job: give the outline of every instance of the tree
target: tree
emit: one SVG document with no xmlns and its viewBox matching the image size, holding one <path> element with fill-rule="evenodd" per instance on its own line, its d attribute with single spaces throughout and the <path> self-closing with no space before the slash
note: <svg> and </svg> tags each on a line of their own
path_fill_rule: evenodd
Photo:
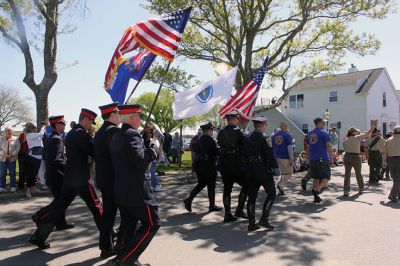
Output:
<svg viewBox="0 0 400 266">
<path fill-rule="evenodd" d="M 14 126 L 18 125 L 22 123 L 27 122 L 31 119 L 31 111 L 28 103 L 27 105 L 27 99 L 22 98 L 15 89 L 7 88 L 0 88 L 0 131 L 3 126 L 8 123 L 12 122 Z"/>
<path fill-rule="evenodd" d="M 7 42 L 15 46 L 23 54 L 25 63 L 25 75 L 22 81 L 34 92 L 36 103 L 37 123 L 48 120 L 48 96 L 51 89 L 57 80 L 57 70 L 56 66 L 57 48 L 57 38 L 60 33 L 65 33 L 74 30 L 68 25 L 62 30 L 59 24 L 61 13 L 65 14 L 65 17 L 71 17 L 72 13 L 67 11 L 75 12 L 78 8 L 85 7 L 85 1 L 71 0 L 0 0 L 0 31 Z M 44 73 L 40 83 L 36 82 L 35 77 L 35 67 L 40 64 L 34 64 L 32 57 L 32 48 L 37 49 L 43 58 Z M 31 32 L 27 32 L 27 28 L 35 28 Z M 27 23 L 31 23 L 34 27 L 27 27 Z"/>
<path fill-rule="evenodd" d="M 391 12 L 395 11 L 395 0 L 298 0 L 294 1 L 274 0 L 234 0 L 230 1 L 218 0 L 213 1 L 205 0 L 191 0 L 190 2 L 194 7 L 179 50 L 179 54 L 189 59 L 209 61 L 213 63 L 225 62 L 231 66 L 237 65 L 239 69 L 236 84 L 237 89 L 245 82 L 250 79 L 256 68 L 260 67 L 265 57 L 269 54 L 268 73 L 269 83 L 279 82 L 284 93 L 274 104 L 263 109 L 273 108 L 280 105 L 289 92 L 289 90 L 303 80 L 327 73 L 331 73 L 344 65 L 343 60 L 348 52 L 362 56 L 376 53 L 380 46 L 380 41 L 371 34 L 354 32 L 351 28 L 352 24 L 360 18 L 383 19 Z M 188 0 L 148 0 L 145 8 L 158 13 L 169 12 L 188 6 Z"/>
<path fill-rule="evenodd" d="M 160 93 L 158 100 L 155 106 L 150 120 L 158 125 L 162 130 L 170 132 L 177 128 L 181 125 L 181 121 L 177 120 L 174 120 L 173 115 L 172 105 L 174 101 L 174 93 L 166 88 L 163 88 Z M 132 100 L 131 103 L 136 103 L 141 104 L 142 109 L 144 114 L 148 114 L 153 103 L 156 94 L 152 92 L 148 92 L 141 95 L 137 98 Z M 192 127 L 197 125 L 198 118 L 195 117 L 182 120 L 183 126 L 187 126 Z"/>
</svg>

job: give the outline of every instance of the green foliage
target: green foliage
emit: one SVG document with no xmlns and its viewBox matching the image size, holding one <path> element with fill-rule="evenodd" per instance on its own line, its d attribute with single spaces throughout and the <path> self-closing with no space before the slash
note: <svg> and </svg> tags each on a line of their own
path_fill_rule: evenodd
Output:
<svg viewBox="0 0 400 266">
<path fill-rule="evenodd" d="M 190 170 L 192 166 L 191 152 L 189 151 L 185 151 L 182 155 L 182 161 L 181 168 L 179 168 L 179 164 L 178 163 L 174 164 L 170 163 L 168 166 L 161 164 L 157 166 L 157 171 L 164 172 L 171 172 L 183 170 Z"/>
<path fill-rule="evenodd" d="M 239 69 L 236 87 L 240 86 L 251 77 L 255 69 L 261 65 L 266 55 L 270 57 L 268 65 L 269 69 L 267 77 L 269 85 L 278 80 L 285 93 L 274 106 L 278 106 L 286 95 L 288 90 L 301 80 L 336 71 L 344 66 L 344 59 L 348 53 L 364 56 L 370 54 L 375 54 L 380 47 L 380 42 L 373 34 L 363 33 L 357 33 L 352 30 L 352 24 L 361 18 L 383 19 L 390 13 L 394 12 L 396 8 L 396 0 L 351 0 L 347 1 L 327 0 L 293 0 L 289 1 L 277 0 L 243 0 L 231 1 L 217 0 L 213 1 L 205 0 L 148 0 L 145 7 L 158 14 L 184 8 L 190 4 L 194 7 L 179 50 L 179 54 L 191 59 L 210 61 L 214 63 L 224 62 L 232 66 L 238 65 Z"/>
<path fill-rule="evenodd" d="M 157 124 L 161 129 L 169 132 L 177 128 L 181 125 L 181 121 L 174 120 L 173 115 L 172 105 L 174 101 L 174 93 L 164 87 L 161 91 L 152 114 L 151 121 Z M 137 103 L 142 105 L 143 114 L 148 115 L 156 95 L 156 94 L 152 92 L 148 92 L 141 95 L 137 98 L 132 100 L 131 103 Z M 199 122 L 198 118 L 195 117 L 182 120 L 183 126 L 193 127 Z M 143 120 L 147 119 L 146 116 Z"/>
<path fill-rule="evenodd" d="M 187 72 L 179 67 L 171 67 L 165 76 L 165 66 L 158 64 L 154 64 L 145 75 L 145 79 L 154 83 L 158 85 L 164 76 L 164 87 L 170 90 L 174 91 L 178 91 L 192 87 L 195 83 L 199 82 L 194 80 L 195 76 L 187 73 Z"/>
</svg>

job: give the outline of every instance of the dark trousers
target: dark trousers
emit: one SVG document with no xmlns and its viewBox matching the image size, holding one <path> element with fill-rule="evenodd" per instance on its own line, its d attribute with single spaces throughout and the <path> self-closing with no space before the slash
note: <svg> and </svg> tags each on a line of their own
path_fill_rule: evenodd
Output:
<svg viewBox="0 0 400 266">
<path fill-rule="evenodd" d="M 244 171 L 231 171 L 236 168 L 233 168 L 231 164 L 223 163 L 222 166 L 221 173 L 224 186 L 223 191 L 223 198 L 224 208 L 226 213 L 231 213 L 231 195 L 234 183 L 239 184 L 242 188 L 239 195 L 238 204 L 236 211 L 238 212 L 242 212 L 247 198 L 248 190 L 248 183 L 243 172 Z"/>
<path fill-rule="evenodd" d="M 249 219 L 249 224 L 255 224 L 255 207 L 259 189 L 262 185 L 267 195 L 267 196 L 264 202 L 262 215 L 260 220 L 268 220 L 272 207 L 276 197 L 275 183 L 272 175 L 270 176 L 266 176 L 266 178 L 262 180 L 252 179 L 249 180 L 249 184 L 248 191 L 249 191 L 248 198 L 247 207 Z"/>
<path fill-rule="evenodd" d="M 198 170 L 197 174 L 198 182 L 194 189 L 191 192 L 188 199 L 191 201 L 197 196 L 200 191 L 201 191 L 207 186 L 208 197 L 209 199 L 209 205 L 210 207 L 215 205 L 215 197 L 216 177 L 216 173 L 210 174 L 204 173 Z"/>
<path fill-rule="evenodd" d="M 36 179 L 37 174 L 41 164 L 41 160 L 36 158 L 29 155 L 27 155 L 26 166 L 27 179 L 26 186 L 28 187 L 32 187 L 35 185 Z"/>
<path fill-rule="evenodd" d="M 50 188 L 54 198 L 50 204 L 42 208 L 36 212 L 37 217 L 38 215 L 39 221 L 40 223 L 48 217 L 50 210 L 54 208 L 58 200 L 60 199 L 61 195 L 62 188 L 61 184 L 56 186 L 50 186 Z M 64 225 L 66 224 L 65 213 L 65 212 L 59 215 L 61 216 L 54 222 L 55 226 L 59 226 Z"/>
<path fill-rule="evenodd" d="M 369 180 L 372 181 L 377 181 L 382 178 L 381 177 L 382 159 L 382 153 L 381 155 L 380 151 L 369 151 L 369 155 L 368 162 L 370 169 Z"/>
<path fill-rule="evenodd" d="M 112 233 L 114 225 L 116 215 L 117 211 L 117 206 L 114 201 L 113 191 L 113 187 L 109 187 L 111 188 L 101 189 L 103 206 L 103 210 L 101 223 L 102 223 L 100 232 L 99 247 L 101 250 L 105 250 L 113 248 L 113 242 Z"/>
<path fill-rule="evenodd" d="M 140 207 L 126 207 L 120 206 L 121 211 L 123 212 L 126 217 L 126 221 L 132 221 L 127 225 L 136 227 L 134 221 L 141 221 L 141 226 L 127 239 L 127 243 L 125 248 L 119 257 L 121 261 L 129 263 L 134 263 L 144 251 L 150 243 L 152 239 L 158 230 L 160 226 L 160 220 L 157 211 L 157 207 L 148 205 L 144 205 Z M 130 230 L 131 232 L 134 230 Z"/>
<path fill-rule="evenodd" d="M 45 241 L 53 230 L 56 222 L 64 215 L 66 210 L 70 205 L 75 198 L 78 194 L 85 202 L 92 214 L 98 229 L 100 232 L 101 224 L 102 209 L 97 196 L 95 190 L 93 186 L 89 184 L 85 186 L 75 187 L 67 186 L 63 186 L 60 198 L 56 202 L 49 212 L 48 216 L 44 219 L 35 233 L 39 238 L 41 240 Z"/>
<path fill-rule="evenodd" d="M 390 192 L 390 193 L 389 197 L 392 199 L 398 199 L 400 196 L 400 158 L 399 156 L 396 156 L 392 157 L 388 157 L 388 165 L 391 176 L 393 180 L 393 186 Z"/>
<path fill-rule="evenodd" d="M 29 155 L 23 154 L 19 154 L 18 156 L 19 174 L 18 188 L 20 189 L 24 189 L 25 185 L 25 183 L 27 180 L 26 166 L 27 162 L 27 156 Z"/>
</svg>

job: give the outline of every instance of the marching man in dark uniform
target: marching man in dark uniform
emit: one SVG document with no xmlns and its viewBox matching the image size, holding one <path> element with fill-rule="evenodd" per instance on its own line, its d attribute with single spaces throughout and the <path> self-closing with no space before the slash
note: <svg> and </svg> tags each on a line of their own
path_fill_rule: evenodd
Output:
<svg viewBox="0 0 400 266">
<path fill-rule="evenodd" d="M 193 200 L 202 189 L 207 186 L 208 195 L 209 201 L 209 210 L 210 212 L 223 210 L 222 208 L 215 205 L 215 191 L 217 171 L 216 166 L 216 161 L 218 153 L 217 145 L 215 141 L 212 137 L 213 133 L 213 126 L 210 122 L 209 124 L 202 125 L 201 128 L 204 134 L 194 143 L 193 148 L 196 154 L 195 170 L 197 174 L 198 182 L 194 189 L 191 192 L 188 198 L 184 200 L 184 204 L 186 209 L 190 212 L 192 211 L 191 205 Z"/>
<path fill-rule="evenodd" d="M 113 244 L 113 235 L 112 237 L 114 223 L 117 211 L 117 207 L 114 198 L 114 169 L 111 158 L 111 152 L 110 152 L 112 137 L 118 132 L 119 128 L 117 127 L 120 123 L 120 119 L 117 107 L 119 103 L 114 103 L 103 106 L 100 106 L 101 114 L 104 123 L 96 133 L 94 140 L 94 147 L 96 175 L 96 185 L 101 190 L 103 206 L 102 224 L 100 232 L 100 236 L 99 247 L 101 251 L 100 258 L 106 258 L 114 255 Z"/>
<path fill-rule="evenodd" d="M 145 172 L 151 162 L 158 156 L 152 147 L 146 147 L 142 138 L 138 130 L 141 124 L 140 111 L 140 105 L 126 105 L 118 107 L 122 125 L 121 129 L 115 134 L 111 144 L 111 156 L 115 174 L 114 197 L 117 205 L 127 221 L 126 226 L 135 228 L 136 221 L 140 221 L 141 225 L 138 230 L 127 239 L 127 243 L 123 251 L 117 255 L 116 261 L 116 265 L 141 265 L 137 259 L 147 247 L 158 230 L 160 226 L 160 220 L 157 211 L 157 206 L 151 189 L 150 178 L 145 176 Z"/>
<path fill-rule="evenodd" d="M 246 214 L 243 211 L 247 198 L 247 182 L 243 168 L 243 152 L 242 148 L 244 136 L 238 127 L 240 120 L 238 112 L 234 110 L 225 114 L 228 124 L 219 133 L 217 139 L 220 149 L 221 174 L 224 185 L 223 196 L 224 207 L 225 211 L 224 222 L 229 222 L 236 221 L 237 217 L 248 218 Z M 235 212 L 235 216 L 232 215 L 231 210 L 231 194 L 234 182 L 238 183 L 242 188 L 239 195 L 237 208 Z"/>
<path fill-rule="evenodd" d="M 102 210 L 94 188 L 89 182 L 90 177 L 88 159 L 94 156 L 93 148 L 93 144 L 87 131 L 90 129 L 92 124 L 95 124 L 96 113 L 87 109 L 82 108 L 79 118 L 79 122 L 68 134 L 65 142 L 67 159 L 66 164 L 62 190 L 60 198 L 55 204 L 54 208 L 50 210 L 48 217 L 43 220 L 34 234 L 30 237 L 30 242 L 42 249 L 48 248 L 51 246 L 45 241 L 53 230 L 55 224 L 65 212 L 68 207 L 78 194 L 83 199 L 90 210 L 93 216 L 98 229 L 100 230 L 101 226 L 101 220 Z"/>
<path fill-rule="evenodd" d="M 52 202 L 38 211 L 31 217 L 38 227 L 40 222 L 45 219 L 60 197 L 62 188 L 65 166 L 64 141 L 61 135 L 64 133 L 66 122 L 61 114 L 60 116 L 53 116 L 49 118 L 50 125 L 52 126 L 53 130 L 50 136 L 46 140 L 44 147 L 44 155 L 46 170 L 46 182 L 52 193 L 54 198 Z M 74 224 L 68 224 L 65 219 L 65 211 L 55 223 L 56 230 L 62 230 L 74 228 Z"/>
<path fill-rule="evenodd" d="M 267 128 L 267 119 L 261 116 L 253 119 L 254 127 L 255 129 L 248 138 L 245 139 L 244 148 L 245 156 L 247 163 L 247 167 L 249 182 L 249 197 L 247 205 L 247 209 L 249 221 L 248 231 L 252 231 L 265 227 L 272 230 L 275 227 L 270 224 L 269 219 L 270 211 L 276 197 L 275 183 L 273 178 L 274 174 L 278 176 L 280 175 L 278 165 L 274 156 L 272 147 L 268 146 L 266 139 L 263 135 Z M 262 186 L 267 194 L 267 197 L 264 203 L 262 215 L 257 225 L 255 222 L 255 206 L 260 185 Z"/>
</svg>

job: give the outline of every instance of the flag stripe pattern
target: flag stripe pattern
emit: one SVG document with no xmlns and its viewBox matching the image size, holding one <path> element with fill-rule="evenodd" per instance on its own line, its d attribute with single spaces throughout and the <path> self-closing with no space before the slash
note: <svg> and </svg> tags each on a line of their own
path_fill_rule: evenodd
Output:
<svg viewBox="0 0 400 266">
<path fill-rule="evenodd" d="M 137 23 L 134 27 L 135 32 L 134 37 L 140 44 L 155 54 L 162 56 L 169 61 L 173 61 L 180 42 L 192 8 L 190 7 L 186 9 L 177 11 L 167 15 Z"/>
<path fill-rule="evenodd" d="M 120 64 L 125 61 L 124 54 L 137 49 L 140 45 L 135 39 L 133 35 L 134 34 L 134 30 L 133 26 L 132 26 L 125 30 L 125 31 L 116 49 L 115 50 L 106 73 L 104 86 L 106 90 L 108 90 L 113 82 L 115 77 L 115 75 Z"/>
<path fill-rule="evenodd" d="M 264 76 L 267 70 L 268 56 L 264 62 L 263 66 L 261 68 L 257 69 L 251 80 L 242 86 L 238 91 L 227 103 L 224 107 L 222 107 L 219 113 L 224 118 L 225 114 L 233 110 L 237 110 L 243 121 L 248 122 L 254 115 L 255 109 L 255 105 L 259 92 Z"/>
</svg>

